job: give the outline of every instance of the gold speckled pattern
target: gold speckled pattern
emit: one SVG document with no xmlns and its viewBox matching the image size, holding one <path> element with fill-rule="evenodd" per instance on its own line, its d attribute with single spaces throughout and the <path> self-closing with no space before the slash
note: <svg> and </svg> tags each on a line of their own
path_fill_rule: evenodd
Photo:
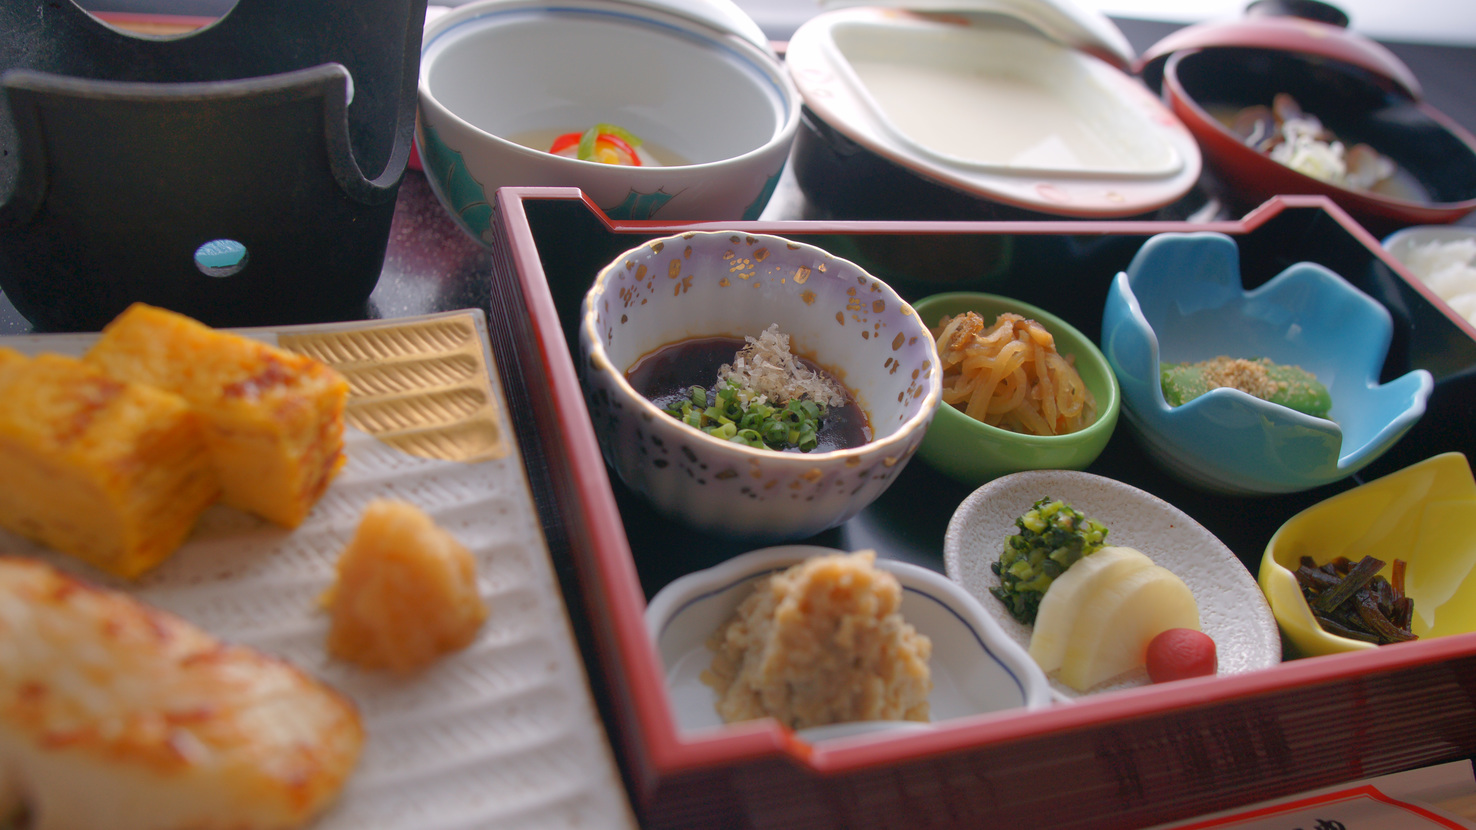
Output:
<svg viewBox="0 0 1476 830">
<path fill-rule="evenodd" d="M 770 542 L 802 538 L 843 523 L 886 489 L 916 451 L 935 411 L 942 388 L 933 339 L 910 306 L 887 285 L 855 264 L 810 245 L 769 235 L 692 231 L 648 242 L 625 252 L 603 268 L 581 305 L 580 344 L 582 383 L 589 414 L 607 460 L 625 483 L 667 515 L 710 532 Z M 871 423 L 872 440 L 857 447 L 820 453 L 774 452 L 720 440 L 670 418 L 638 394 L 624 378 L 623 370 L 661 346 L 694 337 L 754 335 L 772 325 L 791 337 L 791 350 L 819 365 L 846 386 Z"/>
<path fill-rule="evenodd" d="M 679 299 L 702 287 L 693 280 L 710 280 L 723 290 L 743 286 L 754 289 L 776 289 L 786 303 L 796 296 L 804 305 L 834 308 L 835 325 L 852 330 L 863 340 L 886 337 L 890 348 L 883 352 L 883 370 L 892 375 L 904 366 L 898 357 L 905 346 L 916 346 L 917 335 L 910 338 L 899 329 L 915 311 L 897 297 L 890 308 L 883 294 L 891 294 L 889 287 L 863 271 L 842 274 L 832 256 L 822 251 L 819 259 L 774 258 L 772 248 L 803 256 L 804 246 L 776 237 L 736 234 L 726 235 L 727 245 L 718 248 L 714 259 L 700 254 L 694 259 L 699 232 L 687 232 L 671 238 L 655 240 L 629 253 L 610 266 L 608 279 L 622 311 L 617 321 L 604 317 L 604 342 L 607 348 L 613 343 L 616 327 L 631 324 L 631 315 L 669 288 L 671 297 Z M 909 367 L 911 384 L 895 396 L 899 406 L 923 395 L 931 383 L 936 364 L 925 355 L 920 365 Z M 857 397 L 874 427 L 882 427 L 876 407 L 863 394 Z M 895 414 L 896 423 L 904 423 L 915 413 L 904 406 Z M 844 372 L 822 362 L 823 368 L 844 379 Z M 810 281 L 816 275 L 834 277 L 827 283 Z M 704 234 L 708 241 L 725 238 L 722 233 Z M 789 286 L 807 286 L 795 292 Z M 666 280 L 656 279 L 664 271 Z M 896 331 L 887 338 L 888 328 Z"/>
<path fill-rule="evenodd" d="M 340 371 L 351 385 L 344 419 L 348 424 L 404 452 L 424 458 L 469 462 L 501 458 L 507 454 L 506 433 L 492 388 L 491 373 L 470 312 L 466 314 L 404 323 L 393 322 L 347 330 L 284 334 L 278 340 L 282 348 L 316 358 Z"/>
</svg>

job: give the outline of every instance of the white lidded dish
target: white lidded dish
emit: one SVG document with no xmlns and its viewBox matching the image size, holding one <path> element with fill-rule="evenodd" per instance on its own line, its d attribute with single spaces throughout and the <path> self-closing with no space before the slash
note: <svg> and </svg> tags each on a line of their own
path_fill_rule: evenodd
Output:
<svg viewBox="0 0 1476 830">
<path fill-rule="evenodd" d="M 868 165 L 889 165 L 918 180 L 917 192 L 898 192 L 890 199 L 926 199 L 928 187 L 945 189 L 1019 212 L 1077 218 L 1114 218 L 1144 215 L 1182 199 L 1196 186 L 1201 170 L 1200 152 L 1192 136 L 1149 90 L 1127 72 L 1134 52 L 1106 17 L 1063 0 L 953 0 L 937 3 L 903 1 L 906 8 L 860 6 L 826 11 L 801 26 L 790 39 L 786 59 L 810 118 L 832 147 L 809 147 L 810 158 L 796 158 L 796 173 L 808 196 L 820 203 L 832 201 L 831 185 L 844 186 L 844 158 L 858 174 Z"/>
</svg>

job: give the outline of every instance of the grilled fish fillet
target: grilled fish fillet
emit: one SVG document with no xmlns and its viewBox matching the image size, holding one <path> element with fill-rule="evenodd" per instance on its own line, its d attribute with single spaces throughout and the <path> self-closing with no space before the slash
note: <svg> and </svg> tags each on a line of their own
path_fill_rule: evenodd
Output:
<svg viewBox="0 0 1476 830">
<path fill-rule="evenodd" d="M 0 556 L 0 821 L 23 806 L 33 830 L 244 830 L 299 827 L 323 810 L 337 795 L 356 763 L 365 736 L 356 709 L 348 700 L 287 663 L 246 647 L 226 644 L 184 620 L 144 604 L 123 593 L 93 586 L 38 561 Z"/>
</svg>

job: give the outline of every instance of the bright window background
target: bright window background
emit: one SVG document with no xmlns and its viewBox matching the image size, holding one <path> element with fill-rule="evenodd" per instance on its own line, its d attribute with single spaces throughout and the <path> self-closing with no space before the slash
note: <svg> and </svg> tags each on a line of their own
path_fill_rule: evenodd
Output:
<svg viewBox="0 0 1476 830">
<path fill-rule="evenodd" d="M 1476 0 L 1336 0 L 1332 3 L 1349 15 L 1351 29 L 1381 40 L 1476 45 Z M 1097 8 L 1110 16 L 1178 22 L 1188 22 L 1239 15 L 1246 4 L 1240 0 L 1080 0 L 1082 5 Z"/>
<path fill-rule="evenodd" d="M 1476 46 L 1476 0 L 1330 0 L 1350 15 L 1353 29 L 1380 40 Z M 1240 15 L 1247 0 L 1074 0 L 1082 6 L 1099 9 L 1110 16 L 1181 23 Z M 77 0 L 83 7 L 93 11 L 153 12 L 160 13 L 217 16 L 230 8 L 236 0 Z M 821 0 L 734 0 L 768 31 L 787 33 L 824 8 Z M 432 5 L 459 6 L 471 0 L 428 0 Z M 302 0 L 302 2 L 344 2 L 340 0 Z M 888 0 L 867 0 L 883 6 Z M 966 6 L 969 0 L 956 0 L 960 6 Z"/>
<path fill-rule="evenodd" d="M 1352 30 L 1379 40 L 1476 46 L 1476 0 L 1330 0 L 1350 16 Z M 1189 24 L 1208 19 L 1235 17 L 1243 13 L 1247 0 L 1075 0 L 1079 5 L 1100 10 L 1109 16 Z M 788 32 L 824 8 L 820 0 L 734 0 L 767 31 Z M 438 0 L 444 3 L 458 3 L 466 0 Z M 967 0 L 957 0 L 959 6 L 967 6 Z M 878 5 L 884 5 L 886 0 L 876 0 Z"/>
</svg>

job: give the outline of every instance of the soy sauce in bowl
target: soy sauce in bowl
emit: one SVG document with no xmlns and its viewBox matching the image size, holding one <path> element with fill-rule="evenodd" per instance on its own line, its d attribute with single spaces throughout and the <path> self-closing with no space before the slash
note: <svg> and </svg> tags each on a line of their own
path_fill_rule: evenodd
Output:
<svg viewBox="0 0 1476 830">
<path fill-rule="evenodd" d="M 746 345 L 744 338 L 718 336 L 687 339 L 663 346 L 637 360 L 626 372 L 626 379 L 636 391 L 662 409 L 688 398 L 691 386 L 704 386 L 711 401 L 719 385 L 716 381 L 720 367 L 733 361 L 735 354 Z M 845 386 L 812 361 L 799 356 L 800 361 L 809 369 L 826 374 L 846 393 L 845 404 L 828 408 L 817 433 L 818 445 L 810 452 L 825 452 L 862 446 L 871 440 L 872 432 L 866 413 Z"/>
</svg>

